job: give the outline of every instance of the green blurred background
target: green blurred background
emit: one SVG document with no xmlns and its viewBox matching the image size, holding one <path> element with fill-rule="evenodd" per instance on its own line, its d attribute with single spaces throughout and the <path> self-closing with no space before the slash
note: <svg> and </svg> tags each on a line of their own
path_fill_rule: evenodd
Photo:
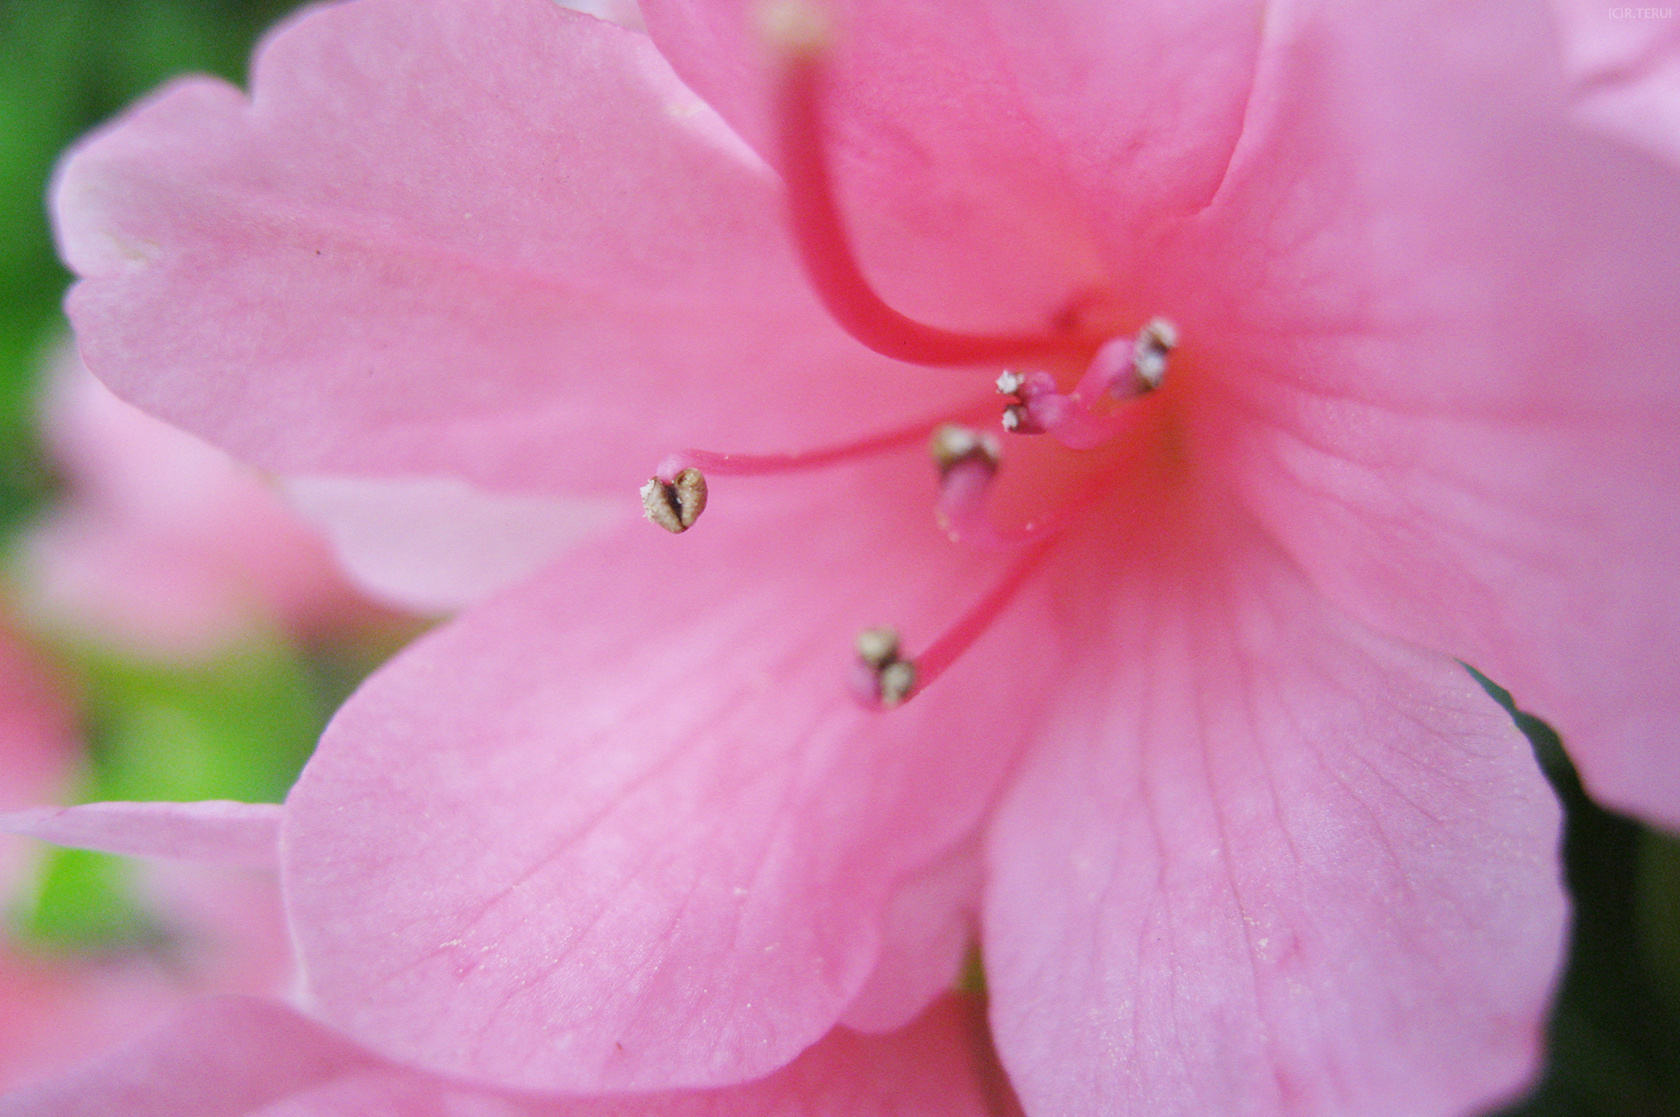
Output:
<svg viewBox="0 0 1680 1117">
<path fill-rule="evenodd" d="M 0 0 L 0 351 L 0 531 L 7 542 L 54 498 L 55 480 L 34 431 L 34 399 L 43 356 L 64 332 L 58 304 L 69 278 L 56 260 L 43 208 L 44 191 L 57 155 L 76 137 L 167 78 L 183 71 L 211 71 L 241 82 L 254 38 L 293 5 L 275 0 Z M 1550 1029 L 1551 1059 L 1535 1093 L 1503 1114 L 1680 1117 L 1680 843 L 1590 804 L 1549 728 L 1519 715 L 1568 811 L 1565 864 L 1576 909 L 1573 950 Z M 215 663 L 187 668 L 149 662 L 40 637 L 40 649 L 78 699 L 88 754 L 80 798 L 279 800 L 332 708 L 402 635 L 380 644 L 299 647 L 273 635 L 259 636 Z M 49 856 L 32 895 L 13 901 L 7 933 L 30 949 L 74 953 L 145 939 L 147 924 L 124 888 L 125 866 L 117 859 L 61 851 Z"/>
</svg>

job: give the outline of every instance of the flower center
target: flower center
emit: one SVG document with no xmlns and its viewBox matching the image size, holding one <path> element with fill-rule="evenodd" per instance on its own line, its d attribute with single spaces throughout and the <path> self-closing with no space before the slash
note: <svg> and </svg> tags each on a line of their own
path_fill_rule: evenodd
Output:
<svg viewBox="0 0 1680 1117">
<path fill-rule="evenodd" d="M 834 194 L 822 105 L 833 32 L 825 14 L 806 0 L 779 0 L 759 7 L 760 30 L 775 59 L 775 111 L 792 234 L 809 282 L 836 322 L 864 347 L 908 364 L 942 367 L 1011 366 L 997 377 L 996 387 L 1009 401 L 870 435 L 852 442 L 784 454 L 736 454 L 688 448 L 666 456 L 641 492 L 647 518 L 675 534 L 694 526 L 708 501 L 707 474 L 756 474 L 810 470 L 880 454 L 926 439 L 941 485 L 933 514 L 952 542 L 1015 556 L 998 581 L 916 657 L 905 656 L 896 630 L 885 625 L 864 630 L 857 639 L 853 688 L 861 702 L 882 709 L 895 708 L 929 686 L 989 627 L 1064 533 L 1093 503 L 1101 471 L 1075 470 L 1082 483 L 1053 513 L 1010 528 L 998 528 L 986 511 L 1003 458 L 999 438 L 972 423 L 994 422 L 1015 435 L 1043 435 L 1071 451 L 1091 450 L 1120 438 L 1131 425 L 1124 404 L 1160 388 L 1178 331 L 1163 318 L 1150 321 L 1132 338 L 1093 335 L 1088 315 L 1063 310 L 1040 332 L 969 334 L 927 325 L 901 314 L 882 299 L 862 272 Z M 1086 370 L 1071 391 L 1062 391 L 1048 368 L 1080 365 Z"/>
</svg>

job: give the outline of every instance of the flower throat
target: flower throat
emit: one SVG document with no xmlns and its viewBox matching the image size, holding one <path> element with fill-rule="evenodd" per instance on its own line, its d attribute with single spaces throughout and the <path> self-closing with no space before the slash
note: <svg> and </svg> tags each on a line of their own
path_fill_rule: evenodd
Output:
<svg viewBox="0 0 1680 1117">
<path fill-rule="evenodd" d="M 688 449 L 666 455 L 640 493 L 648 520 L 679 535 L 695 525 L 707 504 L 709 475 L 751 475 L 812 470 L 892 451 L 925 440 L 940 480 L 935 519 L 953 543 L 1015 555 L 998 582 L 916 656 L 905 656 L 898 631 L 888 625 L 866 628 L 856 639 L 852 689 L 862 704 L 881 710 L 899 706 L 930 685 L 991 625 L 1089 501 L 1079 501 L 1041 521 L 1000 529 L 986 516 L 987 497 L 1001 464 L 1001 443 L 983 424 L 993 422 L 1016 435 L 1045 435 L 1072 451 L 1090 450 L 1121 436 L 1129 418 L 1119 404 L 1159 389 L 1178 338 L 1172 323 L 1156 317 L 1131 337 L 1097 336 L 1076 313 L 1063 313 L 1044 331 L 988 335 L 950 331 L 918 322 L 889 307 L 863 275 L 836 201 L 821 103 L 835 34 L 825 12 L 806 0 L 778 0 L 758 6 L 759 30 L 773 57 L 773 107 L 792 234 L 805 273 L 820 300 L 838 324 L 862 346 L 892 359 L 920 366 L 1002 368 L 995 387 L 1007 402 L 982 404 L 840 444 L 781 454 L 744 454 Z M 1071 391 L 1064 392 L 1043 365 L 1071 363 L 1086 370 Z"/>
</svg>

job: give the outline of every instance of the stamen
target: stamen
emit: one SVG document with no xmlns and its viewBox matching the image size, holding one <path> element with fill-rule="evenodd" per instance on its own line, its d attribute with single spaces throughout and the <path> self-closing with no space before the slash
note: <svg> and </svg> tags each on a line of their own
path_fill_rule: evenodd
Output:
<svg viewBox="0 0 1680 1117">
<path fill-rule="evenodd" d="M 1063 394 L 1046 372 L 1004 372 L 997 380 L 998 391 L 1017 400 L 1005 408 L 1001 419 L 1006 429 L 1019 434 L 1047 433 L 1069 449 L 1090 449 L 1120 434 L 1126 421 L 1124 415 L 1110 410 L 1114 404 L 1158 389 L 1165 375 L 1168 355 L 1177 343 L 1177 331 L 1169 321 L 1157 317 L 1144 326 L 1135 339 L 1114 338 L 1100 347 L 1072 392 Z"/>
<path fill-rule="evenodd" d="M 878 353 L 908 363 L 933 366 L 954 366 L 1042 357 L 1078 348 L 1086 339 L 1071 331 L 998 335 L 965 334 L 929 326 L 906 317 L 884 303 L 861 271 L 834 197 L 820 100 L 831 33 L 822 12 L 796 0 L 770 5 L 760 21 L 768 44 L 777 53 L 780 70 L 776 99 L 784 179 L 787 186 L 794 236 L 810 281 L 829 312 L 857 341 Z"/>
<path fill-rule="evenodd" d="M 1055 537 L 1044 538 L 1009 569 L 1001 580 L 948 630 L 936 639 L 921 655 L 909 660 L 902 655 L 898 631 L 886 626 L 864 630 L 856 639 L 857 669 L 853 681 L 855 694 L 864 705 L 888 710 L 906 702 L 935 682 L 978 639 L 1009 603 L 1050 550 Z"/>
<path fill-rule="evenodd" d="M 832 24 L 824 10 L 808 0 L 768 0 L 755 6 L 754 14 L 760 35 L 780 56 L 795 57 L 820 54 L 830 46 L 833 40 Z"/>
<path fill-rule="evenodd" d="M 663 480 L 659 477 L 652 478 L 640 489 L 646 518 L 674 534 L 683 533 L 695 523 L 705 508 L 707 497 L 707 484 L 704 476 L 698 469 L 686 468 L 675 473 L 670 480 Z"/>
<path fill-rule="evenodd" d="M 854 642 L 858 658 L 857 670 L 853 677 L 854 693 L 867 705 L 889 709 L 901 704 L 916 687 L 917 671 L 914 664 L 900 657 L 900 639 L 896 630 L 887 625 L 863 630 Z"/>
<path fill-rule="evenodd" d="M 1167 357 L 1178 344 L 1178 333 L 1176 327 L 1166 319 L 1157 317 L 1146 324 L 1137 337 L 1132 365 L 1143 390 L 1153 390 L 1159 387 L 1166 372 Z"/>
<path fill-rule="evenodd" d="M 940 473 L 940 492 L 935 508 L 936 522 L 952 541 L 991 550 L 1012 550 L 1061 531 L 1071 519 L 1067 516 L 1050 523 L 1031 522 L 1012 530 L 999 529 L 985 516 L 985 504 L 1000 464 L 1000 448 L 995 436 L 974 429 L 948 424 L 937 429 L 930 443 L 930 453 Z"/>
<path fill-rule="evenodd" d="M 706 505 L 706 474 L 747 476 L 815 469 L 881 453 L 918 442 L 946 421 L 943 417 L 900 427 L 852 441 L 801 452 L 763 455 L 727 453 L 695 449 L 679 450 L 665 456 L 641 491 L 646 518 L 674 533 L 681 533 L 694 523 Z M 978 417 L 986 411 L 982 404 L 958 413 Z"/>
<path fill-rule="evenodd" d="M 862 630 L 855 641 L 856 652 L 861 660 L 873 668 L 879 668 L 899 659 L 900 637 L 896 630 L 888 625 Z"/>
<path fill-rule="evenodd" d="M 930 440 L 929 451 L 943 480 L 953 469 L 965 463 L 972 462 L 987 472 L 995 474 L 1001 457 L 1001 448 L 996 438 L 990 434 L 967 427 L 946 423 L 936 428 Z"/>
<path fill-rule="evenodd" d="M 703 470 L 714 474 L 747 476 L 814 469 L 874 455 L 922 440 L 945 419 L 926 420 L 852 441 L 800 452 L 772 454 L 748 454 L 689 449 L 673 452 L 661 461 L 655 472 L 655 478 L 672 478 L 685 469 Z"/>
</svg>

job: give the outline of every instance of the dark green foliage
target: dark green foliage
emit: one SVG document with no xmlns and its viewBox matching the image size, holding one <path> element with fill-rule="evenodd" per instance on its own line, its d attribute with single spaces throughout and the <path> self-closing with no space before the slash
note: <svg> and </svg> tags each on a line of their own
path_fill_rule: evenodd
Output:
<svg viewBox="0 0 1680 1117">
<path fill-rule="evenodd" d="M 1680 1114 L 1680 936 L 1680 842 L 1589 801 L 1556 733 L 1548 725 L 1516 708 L 1509 693 L 1478 674 L 1476 679 L 1510 711 L 1535 748 L 1536 754 L 1566 810 L 1564 857 L 1566 879 L 1575 907 L 1570 954 L 1548 1030 L 1550 1053 L 1545 1075 L 1529 1097 L 1499 1113 L 1499 1117 L 1669 1117 Z"/>
</svg>

